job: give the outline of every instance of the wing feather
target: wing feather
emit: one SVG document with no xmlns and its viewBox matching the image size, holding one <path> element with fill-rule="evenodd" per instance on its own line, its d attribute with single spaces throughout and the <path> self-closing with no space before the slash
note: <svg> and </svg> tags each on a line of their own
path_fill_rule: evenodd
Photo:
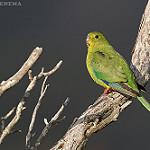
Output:
<svg viewBox="0 0 150 150">
<path fill-rule="evenodd" d="M 92 65 L 93 71 L 95 75 L 98 79 L 104 80 L 108 82 L 127 82 L 128 80 L 127 76 L 124 71 L 122 66 L 120 65 L 119 64 L 118 60 L 116 60 L 116 58 L 109 54 L 103 53 L 105 52 L 97 51 L 93 54 Z M 116 65 L 117 63 L 117 67 Z"/>
</svg>

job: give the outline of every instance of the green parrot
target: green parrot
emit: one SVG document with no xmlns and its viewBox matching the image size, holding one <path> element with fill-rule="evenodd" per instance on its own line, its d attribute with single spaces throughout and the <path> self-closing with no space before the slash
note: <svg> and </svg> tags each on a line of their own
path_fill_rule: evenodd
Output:
<svg viewBox="0 0 150 150">
<path fill-rule="evenodd" d="M 86 62 L 87 68 L 92 79 L 98 84 L 104 87 L 105 89 L 104 93 L 107 94 L 114 90 L 126 95 L 137 98 L 145 108 L 149 111 L 150 111 L 150 104 L 140 93 L 140 87 L 136 81 L 135 77 L 129 66 L 123 57 L 116 51 L 115 50 L 107 40 L 102 33 L 98 32 L 92 32 L 88 34 L 86 41 L 88 49 L 88 52 Z"/>
</svg>

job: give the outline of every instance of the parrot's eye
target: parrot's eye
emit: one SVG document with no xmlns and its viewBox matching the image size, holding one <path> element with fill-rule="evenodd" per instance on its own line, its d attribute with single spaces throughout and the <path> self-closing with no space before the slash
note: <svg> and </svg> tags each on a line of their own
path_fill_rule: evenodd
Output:
<svg viewBox="0 0 150 150">
<path fill-rule="evenodd" d="M 95 35 L 95 38 L 98 39 L 100 37 L 97 35 Z"/>
</svg>

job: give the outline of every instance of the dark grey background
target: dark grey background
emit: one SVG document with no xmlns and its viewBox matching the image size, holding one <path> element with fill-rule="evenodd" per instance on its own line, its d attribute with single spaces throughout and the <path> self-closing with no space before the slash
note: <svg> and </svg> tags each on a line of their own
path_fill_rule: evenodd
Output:
<svg viewBox="0 0 150 150">
<path fill-rule="evenodd" d="M 67 119 L 50 131 L 48 136 L 42 142 L 39 150 L 46 150 L 52 146 L 56 141 L 62 137 L 73 120 L 73 118 L 78 116 L 101 94 L 103 89 L 94 83 L 89 76 L 85 64 L 87 50 L 85 40 L 87 33 L 91 31 L 102 31 L 107 37 L 116 49 L 130 62 L 131 54 L 131 50 L 134 44 L 140 20 L 145 7 L 147 0 L 44 0 L 46 1 L 34 0 L 30 1 L 24 0 L 22 3 L 22 7 L 0 7 L 0 48 L 1 52 L 0 59 L 0 81 L 5 80 L 18 70 L 35 46 L 40 46 L 44 48 L 44 52 L 40 59 L 32 69 L 35 74 L 39 72 L 41 67 L 43 66 L 47 69 L 52 67 L 62 58 L 64 62 L 62 68 L 54 75 L 49 78 L 50 86 L 40 109 L 36 123 L 35 132 L 39 133 L 44 126 L 43 119 L 44 117 L 49 118 L 56 112 L 66 97 L 70 97 L 71 102 L 64 113 L 67 117 Z M 91 137 L 87 145 L 87 150 L 146 150 L 150 149 L 150 118 L 148 112 L 135 100 L 132 105 L 121 114 L 118 121 L 112 124 L 100 132 Z M 39 91 L 40 83 L 39 83 L 29 99 L 27 103 L 27 108 L 24 112 L 21 120 L 17 126 L 17 129 L 22 129 L 22 133 L 9 136 L 0 147 L 0 150 L 24 150 L 25 136 L 30 120 L 32 111 L 39 95 Z M 29 82 L 26 76 L 18 85 L 11 89 L 1 97 L 0 104 L 0 116 L 4 115 L 9 109 L 18 104 L 20 99 L 23 94 L 25 89 Z"/>
</svg>

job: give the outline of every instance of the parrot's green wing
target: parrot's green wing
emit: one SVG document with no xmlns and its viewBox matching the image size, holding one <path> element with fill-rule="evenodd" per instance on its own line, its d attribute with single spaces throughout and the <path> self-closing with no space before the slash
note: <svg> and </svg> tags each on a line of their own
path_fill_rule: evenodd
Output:
<svg viewBox="0 0 150 150">
<path fill-rule="evenodd" d="M 123 69 L 123 67 L 120 62 L 120 60 L 116 59 L 118 58 L 112 55 L 104 52 L 99 51 L 95 51 L 97 52 L 93 53 L 92 66 L 93 72 L 94 70 L 95 75 L 97 78 L 111 83 L 114 82 L 122 82 L 126 83 L 128 80 L 128 78 Z"/>
<path fill-rule="evenodd" d="M 118 56 L 107 53 L 100 51 L 96 51 L 93 55 L 92 64 L 92 68 L 94 73 L 97 78 L 101 80 L 106 84 L 112 88 L 124 94 L 126 94 L 134 97 L 138 94 L 138 90 L 133 90 L 128 84 L 128 76 L 125 71 L 126 68 L 124 68 L 126 64 L 126 61 L 125 63 L 123 59 L 122 61 L 122 57 L 118 57 Z"/>
</svg>

